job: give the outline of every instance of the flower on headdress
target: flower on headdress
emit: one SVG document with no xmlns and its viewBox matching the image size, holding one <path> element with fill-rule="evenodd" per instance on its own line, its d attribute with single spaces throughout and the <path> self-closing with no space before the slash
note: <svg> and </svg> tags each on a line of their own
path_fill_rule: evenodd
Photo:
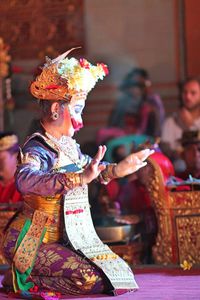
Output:
<svg viewBox="0 0 200 300">
<path fill-rule="evenodd" d="M 90 64 L 89 63 L 86 59 L 82 58 L 79 60 L 79 61 L 82 68 L 89 69 L 90 68 Z"/>
<path fill-rule="evenodd" d="M 90 64 L 87 60 L 82 58 L 78 61 L 77 59 L 73 58 L 67 59 L 69 58 L 66 58 L 59 62 L 59 63 L 57 67 L 58 72 L 61 77 L 62 78 L 66 80 L 67 80 L 67 84 L 69 89 L 72 90 L 79 91 L 77 92 L 83 91 L 88 93 L 95 85 L 98 80 L 100 79 L 102 80 L 104 76 L 108 74 L 108 69 L 106 65 L 102 64 L 97 64 L 97 66 Z"/>
<path fill-rule="evenodd" d="M 109 71 L 107 65 L 106 65 L 102 63 L 99 63 L 101 64 L 97 64 L 101 66 L 106 76 L 107 75 L 109 74 Z"/>
</svg>

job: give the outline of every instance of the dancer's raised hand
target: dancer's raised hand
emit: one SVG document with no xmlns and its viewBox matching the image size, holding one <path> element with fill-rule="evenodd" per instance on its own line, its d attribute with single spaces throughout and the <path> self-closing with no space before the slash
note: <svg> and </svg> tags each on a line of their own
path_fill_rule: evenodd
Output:
<svg viewBox="0 0 200 300">
<path fill-rule="evenodd" d="M 143 167 L 146 166 L 147 162 L 145 161 L 148 157 L 149 156 L 154 153 L 154 150 L 146 149 L 144 150 L 142 150 L 136 153 L 133 153 L 129 155 L 124 159 L 116 165 L 115 169 L 115 173 L 117 177 L 123 177 L 137 171 L 138 170 Z"/>
<path fill-rule="evenodd" d="M 106 146 L 104 144 L 103 146 L 99 146 L 98 152 L 92 160 L 88 167 L 86 168 L 82 174 L 82 182 L 83 184 L 87 184 L 91 182 L 93 180 L 98 177 L 101 172 L 102 171 L 104 170 L 106 166 L 101 164 L 100 163 L 100 162 L 103 158 L 105 154 L 106 150 Z"/>
</svg>

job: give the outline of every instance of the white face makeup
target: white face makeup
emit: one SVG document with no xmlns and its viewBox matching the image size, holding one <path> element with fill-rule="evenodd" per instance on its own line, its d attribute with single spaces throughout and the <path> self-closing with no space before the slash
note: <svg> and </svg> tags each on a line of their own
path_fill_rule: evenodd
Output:
<svg viewBox="0 0 200 300">
<path fill-rule="evenodd" d="M 69 105 L 68 106 L 71 118 L 72 124 L 74 128 L 75 131 L 79 130 L 82 126 L 83 128 L 82 113 L 85 106 L 85 102 L 86 96 L 85 94 L 79 94 L 72 97 L 72 98 Z"/>
<path fill-rule="evenodd" d="M 76 103 L 72 104 L 74 103 L 70 103 L 69 106 L 68 104 L 69 110 L 71 117 L 75 118 L 76 120 L 80 118 L 81 120 L 81 116 L 85 105 L 85 101 L 83 100 L 78 100 L 80 101 L 76 101 Z"/>
</svg>

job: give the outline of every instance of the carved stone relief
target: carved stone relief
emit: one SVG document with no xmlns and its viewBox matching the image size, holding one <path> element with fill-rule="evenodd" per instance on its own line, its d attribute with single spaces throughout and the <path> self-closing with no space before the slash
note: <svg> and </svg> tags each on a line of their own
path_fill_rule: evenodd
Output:
<svg viewBox="0 0 200 300">
<path fill-rule="evenodd" d="M 84 24 L 83 20 L 84 8 L 84 0 L 45 0 L 41 1 L 35 0 L 2 0 L 0 3 L 0 36 L 3 37 L 6 43 L 10 45 L 10 52 L 13 59 L 25 59 L 38 58 L 38 53 L 45 50 L 47 47 L 51 46 L 60 53 L 66 51 L 66 49 L 76 46 L 82 46 L 84 51 Z"/>
</svg>

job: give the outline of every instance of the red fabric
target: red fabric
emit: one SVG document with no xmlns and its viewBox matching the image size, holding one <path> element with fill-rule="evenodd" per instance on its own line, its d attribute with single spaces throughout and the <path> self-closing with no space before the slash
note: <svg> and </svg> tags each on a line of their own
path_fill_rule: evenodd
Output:
<svg viewBox="0 0 200 300">
<path fill-rule="evenodd" d="M 155 152 L 155 153 L 151 155 L 151 159 L 157 162 L 159 165 L 161 169 L 165 180 L 167 180 L 170 176 L 174 176 L 175 174 L 174 168 L 172 163 L 165 155 L 160 152 Z"/>
<path fill-rule="evenodd" d="M 147 208 L 151 207 L 151 205 L 150 198 L 146 189 L 138 180 L 134 180 L 125 184 L 121 189 L 118 200 L 119 200 L 122 211 L 124 210 L 129 212 L 130 214 L 133 213 L 140 213 L 144 212 Z"/>
<path fill-rule="evenodd" d="M 110 199 L 115 200 L 119 192 L 120 186 L 117 180 L 113 180 L 109 182 L 105 187 L 107 191 L 108 195 Z"/>
<path fill-rule="evenodd" d="M 23 200 L 20 194 L 16 189 L 16 187 L 14 181 L 4 186 L 0 183 L 0 203 L 15 203 Z"/>
</svg>

